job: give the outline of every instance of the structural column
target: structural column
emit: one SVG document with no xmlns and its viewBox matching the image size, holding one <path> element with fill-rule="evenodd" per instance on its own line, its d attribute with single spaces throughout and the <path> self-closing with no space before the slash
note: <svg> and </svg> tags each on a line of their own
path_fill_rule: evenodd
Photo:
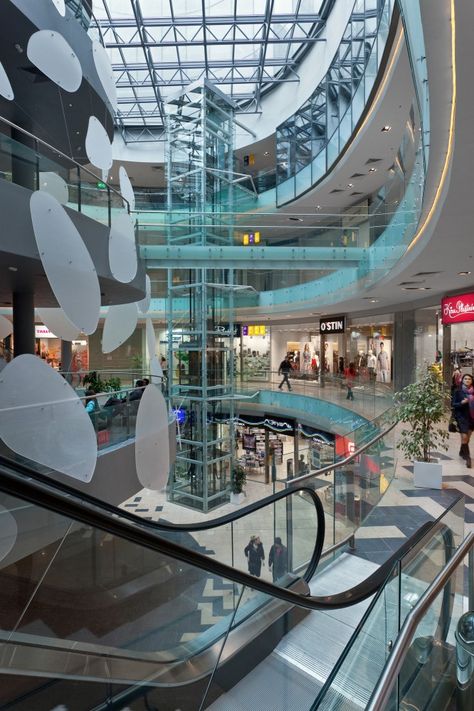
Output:
<svg viewBox="0 0 474 711">
<path fill-rule="evenodd" d="M 415 375 L 415 315 L 413 310 L 409 311 L 398 312 L 394 314 L 393 375 L 395 393 L 414 381 Z"/>
<path fill-rule="evenodd" d="M 14 353 L 15 357 L 24 354 L 34 354 L 35 350 L 34 308 L 34 297 L 33 292 L 25 291 L 14 292 L 12 301 L 13 309 L 13 321 Z"/>
</svg>

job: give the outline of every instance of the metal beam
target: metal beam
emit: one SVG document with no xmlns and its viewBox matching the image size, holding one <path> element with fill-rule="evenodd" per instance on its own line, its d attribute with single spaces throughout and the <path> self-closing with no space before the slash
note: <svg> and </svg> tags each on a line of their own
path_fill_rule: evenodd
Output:
<svg viewBox="0 0 474 711">
<path fill-rule="evenodd" d="M 267 247 L 233 246 L 205 246 L 187 245 L 177 246 L 147 245 L 140 248 L 141 257 L 147 260 L 149 268 L 159 268 L 196 269 L 204 267 L 254 270 L 269 269 L 275 270 L 330 269 L 355 268 L 368 252 L 364 248 L 324 247 Z"/>
</svg>

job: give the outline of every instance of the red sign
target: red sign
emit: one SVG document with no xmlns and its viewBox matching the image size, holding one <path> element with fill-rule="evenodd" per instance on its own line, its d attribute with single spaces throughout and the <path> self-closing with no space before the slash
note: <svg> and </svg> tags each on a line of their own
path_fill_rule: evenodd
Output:
<svg viewBox="0 0 474 711">
<path fill-rule="evenodd" d="M 474 321 L 474 293 L 470 293 L 449 297 L 442 298 L 442 323 L 445 325 L 465 322 Z"/>
</svg>

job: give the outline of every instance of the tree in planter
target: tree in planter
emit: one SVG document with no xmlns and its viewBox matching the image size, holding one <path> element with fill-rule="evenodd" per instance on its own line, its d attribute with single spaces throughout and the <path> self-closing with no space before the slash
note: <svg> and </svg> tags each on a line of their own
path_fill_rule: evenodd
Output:
<svg viewBox="0 0 474 711">
<path fill-rule="evenodd" d="M 246 482 L 247 476 L 245 469 L 239 465 L 234 465 L 232 473 L 231 488 L 232 494 L 242 494 Z"/>
<path fill-rule="evenodd" d="M 446 388 L 442 381 L 439 373 L 432 369 L 428 368 L 417 382 L 409 385 L 399 392 L 395 397 L 395 411 L 394 416 L 396 420 L 410 425 L 412 429 L 403 429 L 397 447 L 403 451 L 407 458 L 417 461 L 430 462 L 432 452 L 440 448 L 446 450 L 449 436 L 445 426 L 441 427 L 436 427 L 439 423 L 444 422 L 446 414 Z"/>
</svg>

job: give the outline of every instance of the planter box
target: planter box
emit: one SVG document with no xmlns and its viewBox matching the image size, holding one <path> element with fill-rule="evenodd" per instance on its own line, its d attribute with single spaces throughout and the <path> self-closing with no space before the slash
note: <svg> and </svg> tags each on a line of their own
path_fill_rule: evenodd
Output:
<svg viewBox="0 0 474 711">
<path fill-rule="evenodd" d="M 236 494 L 231 492 L 230 495 L 230 503 L 236 505 L 241 505 L 244 501 L 245 497 L 245 493 L 240 493 Z"/>
<path fill-rule="evenodd" d="M 442 464 L 435 460 L 428 462 L 414 461 L 414 484 L 416 487 L 442 489 Z"/>
</svg>

